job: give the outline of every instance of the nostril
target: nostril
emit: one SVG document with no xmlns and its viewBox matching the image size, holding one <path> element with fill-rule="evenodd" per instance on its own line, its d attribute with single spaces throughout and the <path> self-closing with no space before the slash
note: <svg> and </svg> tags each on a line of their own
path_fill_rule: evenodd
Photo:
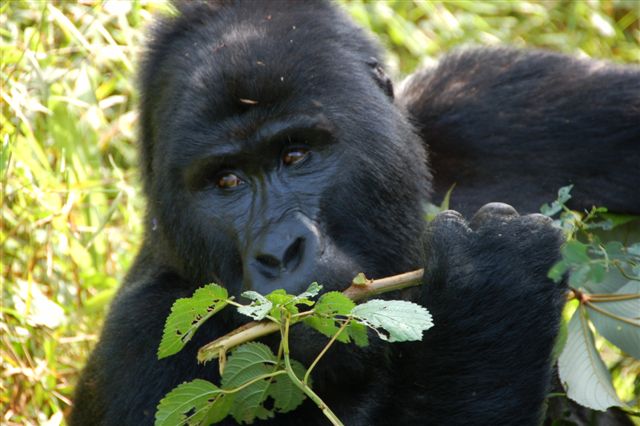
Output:
<svg viewBox="0 0 640 426">
<path fill-rule="evenodd" d="M 302 257 L 302 253 L 304 249 L 304 238 L 297 238 L 289 247 L 286 251 L 284 255 L 283 261 L 284 267 L 291 270 L 297 267 L 299 262 Z"/>
<path fill-rule="evenodd" d="M 280 261 L 275 257 L 274 256 L 261 254 L 256 256 L 256 260 L 261 264 L 264 266 L 271 268 L 279 268 L 280 266 Z"/>
</svg>

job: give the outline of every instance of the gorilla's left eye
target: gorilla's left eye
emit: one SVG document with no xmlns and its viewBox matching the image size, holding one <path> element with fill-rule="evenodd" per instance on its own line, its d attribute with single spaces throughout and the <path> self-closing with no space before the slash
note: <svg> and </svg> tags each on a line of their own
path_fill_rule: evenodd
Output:
<svg viewBox="0 0 640 426">
<path fill-rule="evenodd" d="M 282 160 L 284 164 L 288 166 L 298 163 L 306 158 L 309 154 L 309 150 L 302 148 L 294 148 L 286 151 L 283 155 Z"/>
</svg>

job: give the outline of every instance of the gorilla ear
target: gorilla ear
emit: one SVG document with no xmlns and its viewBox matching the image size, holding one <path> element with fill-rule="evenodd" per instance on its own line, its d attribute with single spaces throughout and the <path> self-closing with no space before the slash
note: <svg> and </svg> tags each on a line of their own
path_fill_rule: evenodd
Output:
<svg viewBox="0 0 640 426">
<path fill-rule="evenodd" d="M 391 79 L 387 75 L 383 68 L 375 57 L 371 57 L 367 62 L 367 64 L 371 69 L 372 74 L 374 79 L 378 85 L 388 97 L 392 100 L 394 99 L 394 92 L 393 85 Z"/>
</svg>

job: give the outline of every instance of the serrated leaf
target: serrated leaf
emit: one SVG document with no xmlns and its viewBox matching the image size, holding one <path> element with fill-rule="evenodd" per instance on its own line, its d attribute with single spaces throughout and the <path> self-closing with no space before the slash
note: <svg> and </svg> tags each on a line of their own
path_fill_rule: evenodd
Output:
<svg viewBox="0 0 640 426">
<path fill-rule="evenodd" d="M 161 341 L 157 353 L 159 359 L 170 356 L 180 351 L 193 336 L 197 329 L 208 319 L 227 305 L 228 295 L 227 290 L 216 284 L 209 284 L 196 290 L 190 298 L 181 298 L 175 301 L 166 320 Z"/>
<path fill-rule="evenodd" d="M 281 307 L 285 306 L 284 307 L 291 315 L 295 315 L 299 312 L 297 307 L 292 303 L 296 298 L 296 297 L 287 293 L 282 289 L 275 290 L 266 296 L 267 299 L 272 302 L 273 306 L 269 314 L 278 321 L 280 321 L 282 312 L 281 311 Z"/>
<path fill-rule="evenodd" d="M 230 390 L 238 387 L 262 375 L 272 373 L 276 365 L 276 358 L 268 346 L 261 343 L 251 342 L 238 347 L 227 360 L 221 381 L 223 389 Z M 255 419 L 266 419 L 274 415 L 262 405 L 268 394 L 267 393 L 270 382 L 266 380 L 260 380 L 236 392 L 231 414 L 237 422 L 251 422 Z"/>
<path fill-rule="evenodd" d="M 640 282 L 630 280 L 627 284 L 614 294 L 618 295 L 631 294 L 639 295 L 639 298 L 608 302 L 593 302 L 594 308 L 587 306 L 589 317 L 600 334 L 612 343 L 636 359 L 640 359 L 640 318 Z M 615 319 L 597 310 L 599 309 L 624 319 L 624 320 Z"/>
<path fill-rule="evenodd" d="M 432 318 L 427 309 L 417 304 L 406 301 L 389 301 L 375 299 L 355 307 L 350 313 L 358 320 L 376 331 L 381 339 L 392 342 L 411 341 L 422 340 L 422 332 L 433 326 Z M 385 331 L 388 335 L 381 333 L 381 329 Z"/>
<path fill-rule="evenodd" d="M 623 406 L 612 385 L 610 375 L 595 346 L 593 335 L 590 329 L 584 308 L 580 307 L 574 314 L 569 322 L 567 342 L 558 360 L 559 375 L 567 393 L 568 397 L 582 405 L 597 410 L 604 410 L 612 406 Z"/>
<path fill-rule="evenodd" d="M 321 285 L 316 282 L 312 282 L 309 286 L 306 291 L 300 294 L 295 297 L 296 300 L 313 298 L 314 297 L 318 295 L 322 288 L 322 285 Z"/>
<path fill-rule="evenodd" d="M 576 240 L 572 240 L 567 242 L 562 248 L 561 250 L 563 258 L 567 263 L 572 264 L 581 264 L 589 262 L 589 257 L 587 253 L 588 246 Z"/>
<path fill-rule="evenodd" d="M 355 303 L 341 292 L 334 291 L 326 293 L 320 297 L 314 308 L 316 312 L 333 316 L 338 315 L 348 316 L 353 308 L 355 307 Z"/>
<path fill-rule="evenodd" d="M 624 249 L 625 251 L 624 246 L 621 242 L 617 241 L 611 241 L 607 243 L 606 243 L 604 247 L 605 251 L 606 251 L 609 258 L 619 258 L 624 256 L 625 254 Z"/>
<path fill-rule="evenodd" d="M 229 412 L 230 405 L 221 389 L 206 380 L 197 379 L 191 382 L 184 383 L 176 387 L 163 398 L 158 405 L 155 417 L 155 426 L 174 426 L 179 424 L 194 425 L 202 424 L 206 421 L 219 421 L 225 418 Z M 190 413 L 188 417 L 186 413 Z"/>
<path fill-rule="evenodd" d="M 350 324 L 348 325 L 346 330 L 348 333 L 350 338 L 356 345 L 360 347 L 364 347 L 368 346 L 369 342 L 368 338 L 367 327 L 359 322 L 352 320 Z"/>
<path fill-rule="evenodd" d="M 633 274 L 631 268 L 625 264 L 621 264 L 617 267 L 610 266 L 608 271 L 606 271 L 602 280 L 598 282 L 585 281 L 575 286 L 578 287 L 584 287 L 589 293 L 604 294 L 612 294 L 617 292 L 628 283 L 629 279 L 625 276 L 629 276 Z M 623 271 L 625 275 L 622 274 L 621 270 Z"/>
<path fill-rule="evenodd" d="M 323 294 L 314 306 L 314 315 L 305 319 L 304 323 L 330 338 L 333 337 L 339 330 L 339 326 L 336 322 L 335 316 L 340 316 L 347 317 L 355 306 L 353 301 L 341 293 L 336 291 Z M 348 327 L 335 339 L 341 342 L 346 343 L 350 342 L 349 331 Z"/>
<path fill-rule="evenodd" d="M 552 359 L 554 364 L 558 359 L 564 348 L 566 344 L 568 336 L 568 321 L 564 318 L 562 318 L 559 329 L 554 346 L 552 350 Z"/>
<path fill-rule="evenodd" d="M 254 291 L 246 291 L 241 294 L 242 297 L 252 300 L 251 304 L 237 307 L 237 311 L 242 314 L 250 317 L 256 320 L 263 320 L 269 313 L 273 306 L 272 302 L 262 295 Z"/>
<path fill-rule="evenodd" d="M 564 205 L 571 197 L 570 192 L 574 185 L 567 185 L 569 186 L 561 187 L 558 191 L 558 196 L 557 200 L 552 202 L 551 205 L 547 204 L 543 204 L 540 209 L 541 213 L 548 216 L 552 216 L 561 211 Z"/>
<path fill-rule="evenodd" d="M 569 286 L 577 288 L 584 287 L 587 283 L 587 279 L 590 273 L 591 269 L 589 263 L 585 263 L 572 270 L 569 276 Z"/>
<path fill-rule="evenodd" d="M 225 418 L 229 415 L 235 399 L 235 394 L 224 394 L 212 404 L 204 417 L 201 423 L 203 425 L 209 425 L 221 422 Z"/>
<path fill-rule="evenodd" d="M 557 283 L 561 280 L 568 269 L 568 265 L 564 260 L 560 260 L 552 266 L 547 275 L 552 280 Z"/>
<path fill-rule="evenodd" d="M 296 408 L 303 402 L 306 397 L 302 390 L 295 385 L 288 375 L 279 375 L 274 378 L 268 390 L 268 394 L 274 399 L 274 405 L 277 411 L 283 413 L 294 410 Z M 301 381 L 306 373 L 306 368 L 299 362 L 291 359 L 291 365 L 294 372 Z"/>
</svg>

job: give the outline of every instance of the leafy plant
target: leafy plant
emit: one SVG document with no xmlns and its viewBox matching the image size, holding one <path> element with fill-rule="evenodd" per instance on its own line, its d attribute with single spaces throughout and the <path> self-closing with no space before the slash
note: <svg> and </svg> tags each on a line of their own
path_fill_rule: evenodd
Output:
<svg viewBox="0 0 640 426">
<path fill-rule="evenodd" d="M 158 352 L 159 359 L 178 353 L 188 342 L 199 327 L 216 313 L 229 305 L 235 306 L 238 312 L 257 321 L 266 320 L 279 329 L 281 341 L 276 355 L 266 344 L 249 342 L 236 347 L 227 360 L 227 341 L 224 337 L 201 348 L 198 357 L 202 362 L 218 358 L 221 376 L 221 386 L 199 379 L 178 385 L 160 401 L 156 414 L 156 426 L 187 424 L 193 425 L 218 423 L 230 415 L 238 422 L 250 423 L 257 419 L 267 419 L 278 413 L 288 412 L 298 407 L 306 397 L 310 398 L 334 425 L 342 425 L 341 421 L 312 389 L 311 372 L 336 340 L 345 343 L 353 342 L 359 346 L 368 346 L 367 327 L 375 331 L 381 339 L 393 342 L 421 340 L 423 332 L 433 325 L 430 314 L 424 307 L 408 301 L 371 300 L 358 306 L 345 293 L 335 292 L 324 293 L 317 301 L 311 300 L 318 295 L 322 287 L 314 282 L 306 291 L 298 295 L 287 294 L 284 290 L 276 290 L 265 296 L 249 290 L 241 295 L 250 300 L 249 304 L 239 304 L 218 284 L 209 284 L 197 290 L 192 297 L 180 299 L 175 302 L 167 319 Z M 289 329 L 298 322 L 313 328 L 329 338 L 328 342 L 308 368 L 290 358 Z M 359 274 L 351 286 L 361 287 L 355 294 L 368 291 L 369 296 L 381 292 L 376 283 Z M 385 291 L 398 288 L 386 281 Z M 414 285 L 414 280 L 404 280 L 403 285 Z M 246 340 L 251 340 L 263 334 L 249 335 Z M 265 404 L 271 399 L 274 404 Z"/>
<path fill-rule="evenodd" d="M 560 377 L 568 397 L 582 405 L 597 410 L 604 410 L 612 406 L 628 408 L 638 401 L 622 402 L 612 383 L 611 376 L 596 346 L 592 327 L 613 345 L 636 360 L 640 358 L 640 243 L 631 241 L 639 241 L 638 217 L 609 214 L 605 208 L 594 208 L 583 214 L 571 210 L 565 205 L 571 198 L 571 186 L 560 188 L 557 200 L 550 205 L 543 205 L 540 211 L 550 216 L 559 215 L 554 224 L 564 231 L 567 241 L 562 249 L 562 259 L 550 270 L 549 275 L 553 280 L 560 280 L 567 272 L 571 291 L 569 298 L 578 301 L 568 305 L 569 319 L 564 331 L 558 363 Z M 613 237 L 626 242 L 612 241 Z"/>
</svg>

